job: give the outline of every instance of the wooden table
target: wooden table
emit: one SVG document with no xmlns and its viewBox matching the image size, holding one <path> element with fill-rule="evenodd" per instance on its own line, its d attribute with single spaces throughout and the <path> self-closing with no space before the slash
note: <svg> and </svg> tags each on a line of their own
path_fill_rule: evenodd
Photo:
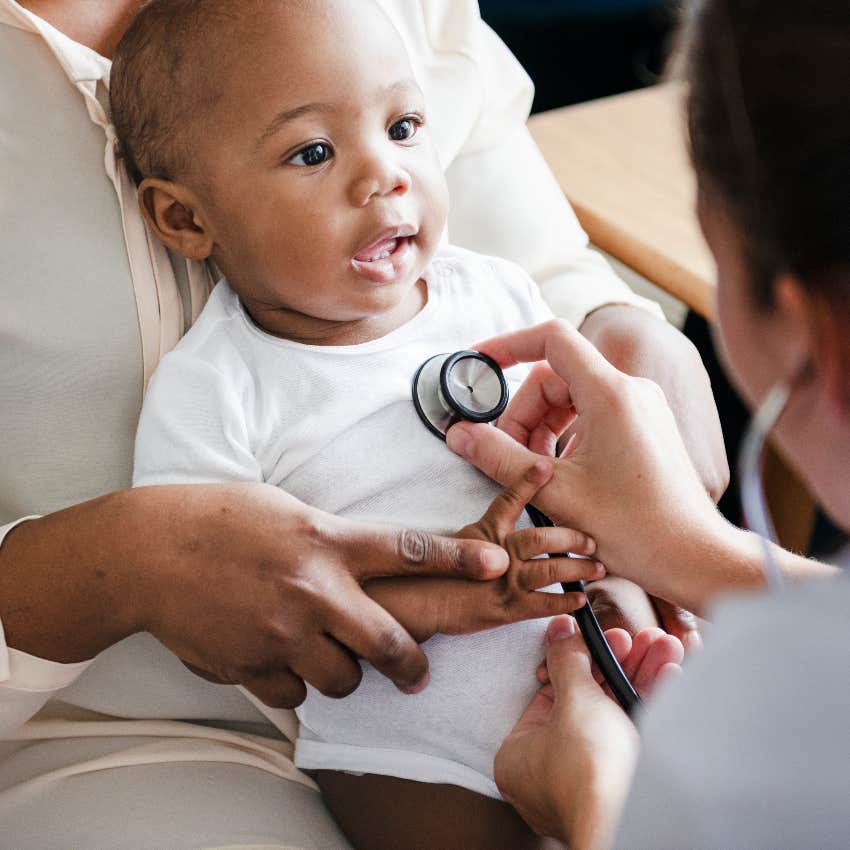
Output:
<svg viewBox="0 0 850 850">
<path fill-rule="evenodd" d="M 592 242 L 711 321 L 714 315 L 715 265 L 700 231 L 695 212 L 695 181 L 686 148 L 682 88 L 677 84 L 667 84 L 539 114 L 529 119 L 528 127 Z M 807 553 L 815 516 L 814 503 L 806 489 L 775 452 L 769 451 L 765 461 L 765 486 L 779 540 L 789 549 Z"/>
<path fill-rule="evenodd" d="M 673 83 L 537 114 L 527 125 L 594 245 L 606 251 L 707 318 L 713 317 L 714 263 L 701 234 L 694 211 L 695 183 L 685 144 L 681 87 Z"/>
</svg>

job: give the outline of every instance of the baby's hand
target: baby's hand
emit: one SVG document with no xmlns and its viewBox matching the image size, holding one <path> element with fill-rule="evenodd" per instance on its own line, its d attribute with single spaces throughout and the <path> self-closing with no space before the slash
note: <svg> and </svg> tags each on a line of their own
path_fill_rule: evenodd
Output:
<svg viewBox="0 0 850 850">
<path fill-rule="evenodd" d="M 568 552 L 591 555 L 595 550 L 595 542 L 583 534 L 568 528 L 532 528 L 516 531 L 515 526 L 526 505 L 551 476 L 551 464 L 541 461 L 525 473 L 522 480 L 498 495 L 481 519 L 458 532 L 457 537 L 489 540 L 503 546 L 510 554 L 510 565 L 503 576 L 487 581 L 424 578 L 378 579 L 365 584 L 366 592 L 393 615 L 420 642 L 436 634 L 466 634 L 525 620 L 572 612 L 586 603 L 583 593 L 546 593 L 538 589 L 559 582 L 599 579 L 604 575 L 604 567 L 590 559 L 561 557 L 537 558 L 541 555 Z"/>
</svg>

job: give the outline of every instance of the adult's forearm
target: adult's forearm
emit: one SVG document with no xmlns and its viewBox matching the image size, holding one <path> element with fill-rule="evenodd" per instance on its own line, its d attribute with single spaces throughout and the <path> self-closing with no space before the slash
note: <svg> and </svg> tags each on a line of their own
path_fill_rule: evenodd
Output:
<svg viewBox="0 0 850 850">
<path fill-rule="evenodd" d="M 728 485 L 729 471 L 719 419 L 708 376 L 698 352 L 691 342 L 673 326 L 642 310 L 630 306 L 610 305 L 589 314 L 579 330 L 616 367 L 627 374 L 650 379 L 660 386 L 675 417 L 678 428 L 690 456 L 707 490 L 716 502 Z"/>
<path fill-rule="evenodd" d="M 132 576 L 145 545 L 145 512 L 153 506 L 141 491 L 121 491 L 24 523 L 11 530 L 0 548 L 0 614 L 8 646 L 47 659 L 64 663 L 85 661 L 140 628 L 138 589 Z"/>
<path fill-rule="evenodd" d="M 674 562 L 659 562 L 657 573 L 653 568 L 642 583 L 648 592 L 703 616 L 709 607 L 721 597 L 737 593 L 756 592 L 766 588 L 763 548 L 760 539 L 753 533 L 736 528 L 718 517 L 718 528 L 699 536 L 686 531 Z M 787 582 L 796 582 L 834 577 L 841 572 L 837 568 L 799 556 L 773 545 L 772 552 Z"/>
</svg>

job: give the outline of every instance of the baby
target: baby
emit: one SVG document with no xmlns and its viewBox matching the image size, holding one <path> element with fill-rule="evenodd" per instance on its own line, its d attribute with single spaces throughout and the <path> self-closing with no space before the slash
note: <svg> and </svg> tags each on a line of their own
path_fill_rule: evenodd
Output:
<svg viewBox="0 0 850 850">
<path fill-rule="evenodd" d="M 447 533 L 476 521 L 499 491 L 494 484 L 459 459 L 420 423 L 411 400 L 411 380 L 419 365 L 432 355 L 464 348 L 473 341 L 551 318 L 533 282 L 513 264 L 440 245 L 447 214 L 447 188 L 429 134 L 423 101 L 399 35 L 372 0 L 271 0 L 237 3 L 208 0 L 154 0 L 142 12 L 117 50 L 112 77 L 112 109 L 127 167 L 138 184 L 144 215 L 166 246 L 191 259 L 211 258 L 224 275 L 195 325 L 160 365 L 151 383 L 138 426 L 134 484 L 264 481 L 330 513 Z M 497 793 L 492 774 L 493 757 L 501 741 L 539 686 L 533 673 L 541 658 L 546 619 L 534 619 L 462 637 L 436 634 L 424 644 L 430 662 L 431 682 L 421 694 L 405 695 L 366 664 L 359 690 L 342 701 L 326 698 L 312 688 L 300 709 L 296 764 L 315 773 L 335 814 L 359 847 L 540 847 Z M 431 634 L 441 629 L 416 622 L 416 583 L 411 581 L 403 625 Z M 564 548 L 554 529 L 546 548 L 513 557 L 510 571 L 527 569 L 533 555 Z M 547 597 L 536 615 L 573 608 L 575 599 Z M 574 576 L 599 577 L 595 565 L 561 560 Z M 506 376 L 514 388 L 525 373 L 515 367 Z"/>
</svg>

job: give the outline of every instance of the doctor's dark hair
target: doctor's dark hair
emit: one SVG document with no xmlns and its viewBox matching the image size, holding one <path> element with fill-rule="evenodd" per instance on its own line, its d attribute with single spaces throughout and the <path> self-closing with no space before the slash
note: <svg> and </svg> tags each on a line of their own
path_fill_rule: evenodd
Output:
<svg viewBox="0 0 850 850">
<path fill-rule="evenodd" d="M 688 85 L 687 113 L 692 157 L 706 202 L 718 202 L 740 234 L 753 292 L 759 304 L 771 306 L 774 279 L 782 273 L 794 273 L 804 286 L 843 307 L 850 304 L 850 3 L 845 0 L 705 0 L 691 8 L 684 35 L 684 68 Z"/>
<path fill-rule="evenodd" d="M 174 179 L 191 167 L 193 157 L 192 134 L 199 129 L 210 132 L 202 123 L 219 97 L 214 76 L 228 65 L 230 57 L 245 47 L 234 33 L 237 23 L 245 20 L 246 7 L 255 5 L 242 0 L 238 3 L 221 0 L 149 0 L 133 20 L 117 46 L 110 76 L 110 107 L 121 154 L 129 175 L 137 184 L 147 177 Z"/>
</svg>

